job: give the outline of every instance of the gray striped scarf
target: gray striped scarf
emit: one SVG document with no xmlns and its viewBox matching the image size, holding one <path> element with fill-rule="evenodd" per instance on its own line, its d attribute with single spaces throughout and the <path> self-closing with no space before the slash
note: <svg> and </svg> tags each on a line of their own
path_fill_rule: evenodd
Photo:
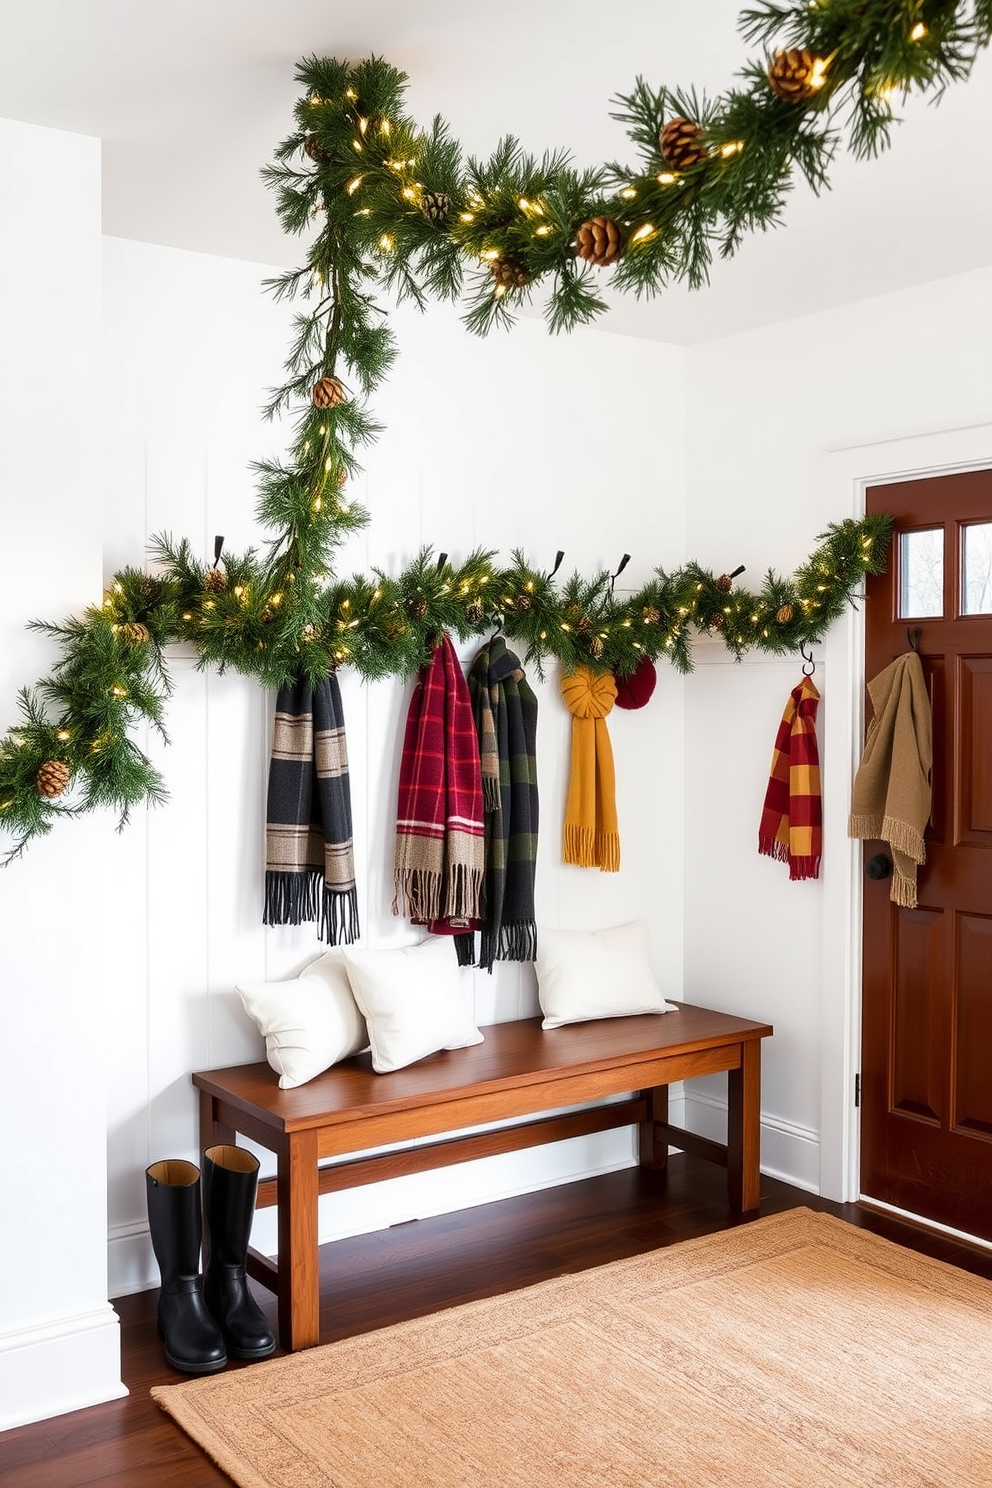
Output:
<svg viewBox="0 0 992 1488">
<path fill-rule="evenodd" d="M 313 687 L 303 678 L 281 687 L 277 697 L 268 785 L 264 924 L 274 925 L 319 920 L 318 936 L 332 944 L 354 942 L 359 934 L 348 763 L 340 688 L 332 673 Z"/>
</svg>

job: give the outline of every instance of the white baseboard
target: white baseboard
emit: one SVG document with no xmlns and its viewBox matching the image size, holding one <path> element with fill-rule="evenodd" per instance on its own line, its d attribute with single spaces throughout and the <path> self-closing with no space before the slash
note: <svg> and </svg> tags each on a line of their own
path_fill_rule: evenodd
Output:
<svg viewBox="0 0 992 1488">
<path fill-rule="evenodd" d="M 819 1134 L 810 1128 L 800 1126 L 762 1112 L 761 1119 L 761 1171 L 811 1193 L 819 1193 L 820 1153 Z M 697 1134 L 725 1144 L 727 1129 L 727 1103 L 725 1098 L 686 1088 L 679 1110 L 673 1104 L 673 1120 Z"/>
<path fill-rule="evenodd" d="M 625 1127 L 543 1146 L 493 1156 L 324 1196 L 319 1206 L 319 1243 L 370 1233 L 418 1219 L 441 1215 L 630 1167 L 637 1161 L 634 1128 Z M 819 1139 L 815 1132 L 763 1114 L 761 1124 L 761 1170 L 809 1192 L 818 1193 Z M 109 1234 L 108 1269 L 111 1296 L 121 1296 L 157 1285 L 159 1279 L 145 1222 L 114 1226 Z M 670 1103 L 671 1121 L 712 1140 L 726 1141 L 727 1100 L 673 1085 Z M 276 1212 L 270 1208 L 257 1213 L 252 1235 L 252 1245 L 269 1256 L 277 1253 Z"/>
<path fill-rule="evenodd" d="M 120 1329 L 117 1314 L 108 1303 L 91 1311 L 0 1335 L 0 1432 L 125 1396 L 129 1393 L 121 1379 Z"/>
<path fill-rule="evenodd" d="M 625 1127 L 515 1152 L 500 1154 L 324 1196 L 319 1205 L 319 1244 L 372 1232 L 414 1220 L 449 1213 L 632 1166 L 636 1160 L 634 1129 Z M 158 1285 L 159 1279 L 145 1222 L 113 1226 L 108 1241 L 108 1276 L 111 1296 L 122 1296 Z M 265 1254 L 277 1254 L 276 1211 L 272 1208 L 258 1211 L 253 1228 L 252 1245 Z"/>
</svg>

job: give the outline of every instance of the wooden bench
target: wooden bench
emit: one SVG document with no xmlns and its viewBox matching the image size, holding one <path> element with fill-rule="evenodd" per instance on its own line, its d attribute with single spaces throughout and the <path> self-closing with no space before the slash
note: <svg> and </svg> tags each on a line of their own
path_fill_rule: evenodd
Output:
<svg viewBox="0 0 992 1488">
<path fill-rule="evenodd" d="M 248 1273 L 278 1295 L 280 1343 L 292 1351 L 319 1343 L 318 1195 L 374 1181 L 631 1124 L 640 1127 L 640 1163 L 663 1169 L 670 1145 L 727 1165 L 729 1203 L 739 1213 L 755 1209 L 759 1202 L 760 1049 L 771 1026 L 681 1003 L 677 1012 L 597 1021 L 543 1031 L 539 1018 L 488 1026 L 482 1045 L 439 1054 L 392 1074 L 375 1075 L 367 1054 L 342 1062 L 300 1088 L 280 1091 L 275 1074 L 266 1062 L 195 1073 L 191 1079 L 200 1093 L 200 1147 L 236 1142 L 238 1133 L 276 1154 L 277 1175 L 259 1182 L 258 1207 L 278 1205 L 278 1262 L 250 1249 Z M 668 1124 L 668 1086 L 673 1082 L 728 1071 L 728 1142 L 726 1148 Z M 446 1134 L 446 1139 L 370 1156 L 349 1156 L 375 1147 Z M 452 1137 L 461 1129 L 523 1117 L 533 1119 L 508 1127 Z M 571 1113 L 560 1108 L 620 1095 L 628 1097 Z"/>
</svg>

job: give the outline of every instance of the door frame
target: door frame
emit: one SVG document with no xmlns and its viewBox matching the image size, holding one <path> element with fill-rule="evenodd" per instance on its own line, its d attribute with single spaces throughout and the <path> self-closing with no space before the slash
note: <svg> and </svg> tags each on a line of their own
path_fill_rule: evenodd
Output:
<svg viewBox="0 0 992 1488">
<path fill-rule="evenodd" d="M 822 915 L 820 1163 L 820 1194 L 839 1201 L 855 1201 L 860 1195 L 860 1119 L 854 1103 L 855 1077 L 860 1067 L 862 996 L 862 844 L 846 837 L 851 784 L 862 753 L 865 684 L 863 608 L 852 609 L 829 629 L 823 646 L 827 686 L 824 690 L 822 772 L 824 811 L 824 858 Z M 865 487 L 992 467 L 992 422 L 830 448 L 826 453 L 823 476 L 828 510 L 858 520 L 865 515 Z"/>
</svg>

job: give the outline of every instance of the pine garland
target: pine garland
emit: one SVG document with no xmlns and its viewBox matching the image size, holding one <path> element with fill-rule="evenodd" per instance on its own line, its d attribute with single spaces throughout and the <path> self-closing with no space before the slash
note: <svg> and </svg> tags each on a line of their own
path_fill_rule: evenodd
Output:
<svg viewBox="0 0 992 1488">
<path fill-rule="evenodd" d="M 769 572 L 759 592 L 747 591 L 695 564 L 656 576 L 636 594 L 617 599 L 609 573 L 556 580 L 515 553 L 504 568 L 492 552 L 474 551 L 457 567 L 425 548 L 401 574 L 336 578 L 333 551 L 369 517 L 347 494 L 362 451 L 382 432 L 367 404 L 397 355 L 394 339 L 372 287 L 417 304 L 464 295 L 466 326 L 481 335 L 504 323 L 540 286 L 551 331 L 568 331 L 604 312 L 598 276 L 607 266 L 614 289 L 653 296 L 675 281 L 704 285 L 715 253 L 731 256 L 747 233 L 776 224 L 795 178 L 821 190 L 843 135 L 852 154 L 869 157 L 888 145 L 895 99 L 963 80 L 992 37 L 992 0 L 804 0 L 793 5 L 767 3 L 741 14 L 740 29 L 764 54 L 744 65 L 740 86 L 713 100 L 638 82 L 615 102 L 639 161 L 577 172 L 563 152 L 531 157 L 508 135 L 488 160 L 466 159 L 443 118 L 424 131 L 403 113 L 405 75 L 381 60 L 305 59 L 296 72 L 305 90 L 295 109 L 296 127 L 265 172 L 287 232 L 315 233 L 304 265 L 267 283 L 276 299 L 301 300 L 283 385 L 273 391 L 267 413 L 299 408 L 289 459 L 256 465 L 258 523 L 273 536 L 265 553 L 217 554 L 211 567 L 198 561 L 189 543 L 160 534 L 152 543 L 153 572 L 127 568 L 116 575 L 103 603 L 60 625 L 37 624 L 61 649 L 52 673 L 20 694 L 21 721 L 0 740 L 0 825 L 15 838 L 7 862 L 61 818 L 111 805 L 124 825 L 135 804 L 164 800 L 163 780 L 129 734 L 148 724 L 161 733 L 170 686 L 162 649 L 177 640 L 194 646 L 200 667 L 233 668 L 267 687 L 348 664 L 368 679 L 414 674 L 442 629 L 466 639 L 500 625 L 539 672 L 548 658 L 632 673 L 644 655 L 688 672 L 693 633 L 718 634 L 736 658 L 753 648 L 783 655 L 818 640 L 886 561 L 891 522 L 883 515 L 829 526 L 805 564 L 789 579 Z"/>
</svg>

